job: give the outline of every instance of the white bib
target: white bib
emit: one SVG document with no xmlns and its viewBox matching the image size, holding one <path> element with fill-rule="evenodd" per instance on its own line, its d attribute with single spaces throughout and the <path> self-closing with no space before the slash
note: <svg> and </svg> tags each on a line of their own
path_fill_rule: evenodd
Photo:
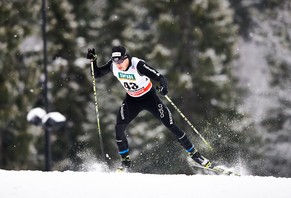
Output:
<svg viewBox="0 0 291 198">
<path fill-rule="evenodd" d="M 130 65 L 127 71 L 125 71 L 119 70 L 114 62 L 112 63 L 113 65 L 112 70 L 114 75 L 120 82 L 130 96 L 135 97 L 139 97 L 143 95 L 148 92 L 152 88 L 152 84 L 150 80 L 147 76 L 141 76 L 137 70 L 137 63 L 141 60 L 135 57 L 132 57 L 131 61 L 132 65 Z"/>
</svg>

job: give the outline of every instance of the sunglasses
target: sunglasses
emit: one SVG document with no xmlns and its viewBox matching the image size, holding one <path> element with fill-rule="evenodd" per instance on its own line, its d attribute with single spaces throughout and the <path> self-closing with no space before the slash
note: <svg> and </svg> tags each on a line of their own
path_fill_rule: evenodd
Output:
<svg viewBox="0 0 291 198">
<path fill-rule="evenodd" d="M 120 57 L 112 58 L 113 62 L 117 63 L 115 64 L 120 64 L 124 62 L 124 61 L 127 57 L 128 56 L 124 56 Z"/>
<path fill-rule="evenodd" d="M 115 64 L 119 64 L 123 63 L 124 59 L 114 58 L 113 57 L 113 62 L 117 63 Z"/>
</svg>

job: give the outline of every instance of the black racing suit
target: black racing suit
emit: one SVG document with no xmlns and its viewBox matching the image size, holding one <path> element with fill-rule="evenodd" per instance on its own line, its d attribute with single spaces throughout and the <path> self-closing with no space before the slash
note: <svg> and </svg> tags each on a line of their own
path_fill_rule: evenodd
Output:
<svg viewBox="0 0 291 198">
<path fill-rule="evenodd" d="M 127 126 L 142 110 L 146 110 L 150 112 L 166 126 L 169 130 L 173 132 L 180 143 L 185 149 L 187 152 L 191 152 L 194 148 L 193 144 L 189 140 L 185 132 L 183 132 L 175 123 L 172 114 L 165 104 L 164 104 L 156 94 L 156 90 L 152 87 L 147 93 L 139 97 L 133 97 L 128 94 L 126 94 L 125 98 L 119 110 L 115 127 L 116 131 L 116 142 L 121 156 L 124 156 L 128 154 L 129 150 L 128 142 L 126 137 L 125 130 Z M 167 83 L 164 77 L 151 67 L 142 60 L 138 62 L 136 67 L 139 73 L 148 77 L 153 80 L 158 81 L 160 85 L 167 88 Z M 96 78 L 100 77 L 112 71 L 112 61 L 110 61 L 98 68 L 95 60 L 94 64 L 94 73 Z M 131 57 L 129 57 L 129 65 L 131 65 Z"/>
</svg>

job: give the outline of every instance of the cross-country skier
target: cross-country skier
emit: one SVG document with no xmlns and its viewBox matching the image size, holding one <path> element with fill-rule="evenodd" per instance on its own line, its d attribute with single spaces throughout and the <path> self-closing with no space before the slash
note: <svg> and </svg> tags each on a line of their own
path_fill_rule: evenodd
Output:
<svg viewBox="0 0 291 198">
<path fill-rule="evenodd" d="M 100 67 L 97 67 L 97 56 L 94 49 L 88 49 L 87 58 L 93 63 L 95 76 L 97 78 L 109 73 L 110 71 L 118 79 L 126 91 L 126 95 L 117 115 L 117 119 L 115 128 L 116 130 L 116 141 L 119 152 L 121 156 L 121 165 L 120 170 L 126 169 L 131 167 L 131 159 L 130 159 L 128 142 L 126 137 L 125 130 L 128 125 L 142 110 L 146 110 L 150 112 L 159 120 L 171 131 L 193 160 L 204 167 L 210 167 L 212 166 L 209 160 L 202 156 L 195 148 L 188 138 L 185 132 L 180 129 L 175 123 L 172 114 L 165 104 L 160 99 L 156 93 L 156 89 L 153 87 L 152 80 L 160 83 L 159 91 L 162 95 L 166 95 L 168 92 L 168 85 L 164 76 L 159 73 L 159 72 L 144 61 L 136 57 L 133 57 L 128 54 L 123 46 L 117 46 L 112 48 L 111 59 L 105 64 Z"/>
</svg>

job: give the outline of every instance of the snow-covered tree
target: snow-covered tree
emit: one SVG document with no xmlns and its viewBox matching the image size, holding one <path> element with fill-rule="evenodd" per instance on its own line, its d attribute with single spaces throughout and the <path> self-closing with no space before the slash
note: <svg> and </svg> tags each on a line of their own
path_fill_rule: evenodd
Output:
<svg viewBox="0 0 291 198">
<path fill-rule="evenodd" d="M 40 58 L 35 56 L 36 51 L 31 51 L 31 59 L 27 61 L 27 54 L 24 53 L 25 49 L 31 47 L 23 43 L 26 37 L 34 32 L 32 24 L 37 22 L 36 18 L 38 15 L 33 11 L 41 8 L 31 0 L 23 2 L 21 1 L 0 1 L 0 22 L 1 26 L 0 31 L 0 55 L 1 59 L 0 64 L 0 110 L 0 167 L 8 169 L 19 169 L 37 166 L 37 160 L 35 160 L 29 155 L 34 152 L 34 147 L 31 145 L 33 141 L 33 134 L 28 131 L 28 124 L 26 120 L 26 115 L 31 106 L 30 101 L 33 101 L 40 90 L 34 89 L 33 85 L 39 81 L 34 77 L 39 75 L 39 62 Z M 30 65 L 25 64 L 29 61 Z M 29 71 L 28 67 L 32 68 Z"/>
</svg>

